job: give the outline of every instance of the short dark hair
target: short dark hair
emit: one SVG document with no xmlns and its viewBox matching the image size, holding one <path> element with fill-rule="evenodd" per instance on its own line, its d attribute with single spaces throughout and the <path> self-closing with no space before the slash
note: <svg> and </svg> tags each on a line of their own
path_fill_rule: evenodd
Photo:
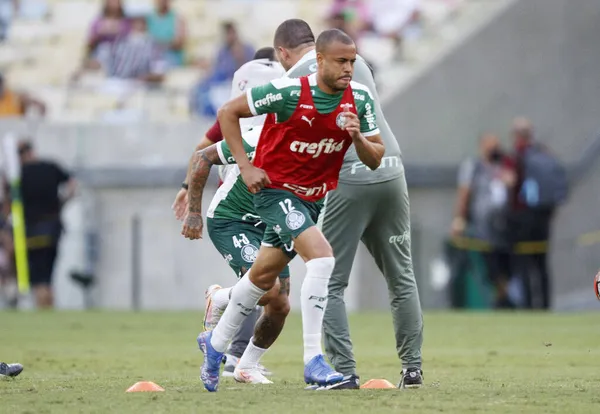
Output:
<svg viewBox="0 0 600 414">
<path fill-rule="evenodd" d="M 21 140 L 18 144 L 18 152 L 19 156 L 22 156 L 32 151 L 33 150 L 33 146 L 32 142 L 26 139 L 25 140 Z"/>
<path fill-rule="evenodd" d="M 237 30 L 237 28 L 235 22 L 231 21 L 226 21 L 222 23 L 222 30 L 224 31 Z"/>
<path fill-rule="evenodd" d="M 263 47 L 255 52 L 254 59 L 253 57 L 254 60 L 259 59 L 268 59 L 272 61 L 275 61 L 275 49 L 272 47 Z"/>
<path fill-rule="evenodd" d="M 281 23 L 276 30 L 274 37 L 274 48 L 281 47 L 288 49 L 294 49 L 301 45 L 309 45 L 315 43 L 315 38 L 311 28 L 306 21 L 299 19 L 289 19 Z"/>
<path fill-rule="evenodd" d="M 351 37 L 341 30 L 337 29 L 329 29 L 322 32 L 317 39 L 316 44 L 316 52 L 323 52 L 331 43 L 336 42 L 340 42 L 346 45 L 353 45 L 354 43 Z"/>
</svg>

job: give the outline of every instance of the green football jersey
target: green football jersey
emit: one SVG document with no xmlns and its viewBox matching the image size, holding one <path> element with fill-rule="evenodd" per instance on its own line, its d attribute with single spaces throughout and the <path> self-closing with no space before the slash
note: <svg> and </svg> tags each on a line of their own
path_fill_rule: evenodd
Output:
<svg viewBox="0 0 600 414">
<path fill-rule="evenodd" d="M 223 183 L 218 189 L 212 200 L 207 213 L 207 217 L 224 219 L 248 221 L 255 223 L 260 222 L 260 217 L 256 214 L 254 206 L 253 197 L 240 175 L 240 171 L 230 150 L 224 139 L 216 145 L 220 159 L 223 165 L 232 165 L 223 178 Z M 263 126 L 251 129 L 243 134 L 243 143 L 249 160 L 254 157 L 255 149 Z"/>
<path fill-rule="evenodd" d="M 218 144 L 219 156 L 224 165 L 232 165 L 211 203 L 208 212 L 208 217 L 259 222 L 260 218 L 254 210 L 253 196 L 248 190 L 240 175 L 239 168 L 235 165 L 235 161 L 225 139 Z M 249 106 L 254 115 L 275 112 L 279 123 L 287 120 L 295 109 L 300 93 L 300 79 L 283 78 L 274 80 L 268 84 L 250 89 L 247 93 Z M 379 104 L 372 99 L 376 93 L 363 84 L 353 81 L 351 84 L 358 115 L 361 120 L 361 132 L 366 136 L 380 134 L 375 113 L 382 113 Z M 313 80 L 311 87 L 314 102 L 319 112 L 325 114 L 333 111 L 341 99 L 341 95 L 328 95 L 321 91 Z M 316 54 L 312 50 L 288 72 L 286 76 L 296 78 L 300 76 L 313 74 L 316 70 Z M 262 128 L 257 128 L 243 135 L 243 143 L 249 158 L 252 159 Z M 340 180 L 354 174 L 357 165 L 362 165 L 355 154 L 355 150 L 352 146 L 348 152 L 353 152 L 351 160 L 345 161 Z M 398 174 L 392 167 L 384 173 L 360 178 L 361 183 L 367 181 L 373 182 L 384 181 Z M 390 154 L 399 160 L 399 147 L 384 120 L 384 132 L 391 136 L 391 146 L 386 145 L 386 156 Z M 354 70 L 362 75 L 358 78 L 365 82 L 372 79 L 369 71 L 368 75 L 362 74 L 369 69 L 360 57 Z M 283 99 L 285 94 L 296 99 Z M 349 174 L 344 172 L 351 169 L 353 173 Z"/>
</svg>

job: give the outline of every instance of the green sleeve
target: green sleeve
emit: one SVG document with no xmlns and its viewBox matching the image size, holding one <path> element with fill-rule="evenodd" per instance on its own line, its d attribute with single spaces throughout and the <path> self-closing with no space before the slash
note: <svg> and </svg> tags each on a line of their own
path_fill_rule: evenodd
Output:
<svg viewBox="0 0 600 414">
<path fill-rule="evenodd" d="M 365 99 L 361 109 L 362 109 L 359 113 L 359 117 L 361 128 L 361 133 L 366 137 L 376 135 L 380 133 L 379 128 L 377 124 L 374 101 L 370 93 L 364 93 L 364 97 Z"/>
<path fill-rule="evenodd" d="M 223 140 L 217 144 L 217 149 L 219 157 L 224 166 L 225 165 L 236 164 L 235 160 L 228 145 L 225 140 Z M 244 140 L 243 142 L 244 148 L 249 159 L 251 161 L 255 153 L 255 147 L 251 145 Z"/>
<path fill-rule="evenodd" d="M 247 98 L 249 107 L 251 112 L 255 116 L 271 113 L 278 114 L 284 112 L 286 105 L 286 100 L 294 99 L 293 98 L 287 89 L 289 88 L 282 87 L 281 82 L 271 81 L 270 83 L 260 86 L 254 87 L 247 91 Z"/>
</svg>

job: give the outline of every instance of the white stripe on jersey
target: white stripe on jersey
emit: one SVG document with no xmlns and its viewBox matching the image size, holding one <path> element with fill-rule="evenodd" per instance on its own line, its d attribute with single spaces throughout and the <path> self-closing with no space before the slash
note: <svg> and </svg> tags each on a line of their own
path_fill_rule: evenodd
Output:
<svg viewBox="0 0 600 414">
<path fill-rule="evenodd" d="M 372 100 L 376 100 L 375 99 L 369 87 L 361 83 L 354 81 L 350 81 L 350 85 L 354 91 L 360 90 L 361 91 L 367 92 L 369 96 Z"/>
</svg>

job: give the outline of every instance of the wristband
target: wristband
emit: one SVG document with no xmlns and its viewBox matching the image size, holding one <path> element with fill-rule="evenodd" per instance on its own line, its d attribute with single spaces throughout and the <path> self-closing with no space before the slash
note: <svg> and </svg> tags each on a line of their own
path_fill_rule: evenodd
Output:
<svg viewBox="0 0 600 414">
<path fill-rule="evenodd" d="M 181 184 L 181 188 L 188 190 L 188 186 L 189 187 L 187 183 L 184 182 Z"/>
</svg>

